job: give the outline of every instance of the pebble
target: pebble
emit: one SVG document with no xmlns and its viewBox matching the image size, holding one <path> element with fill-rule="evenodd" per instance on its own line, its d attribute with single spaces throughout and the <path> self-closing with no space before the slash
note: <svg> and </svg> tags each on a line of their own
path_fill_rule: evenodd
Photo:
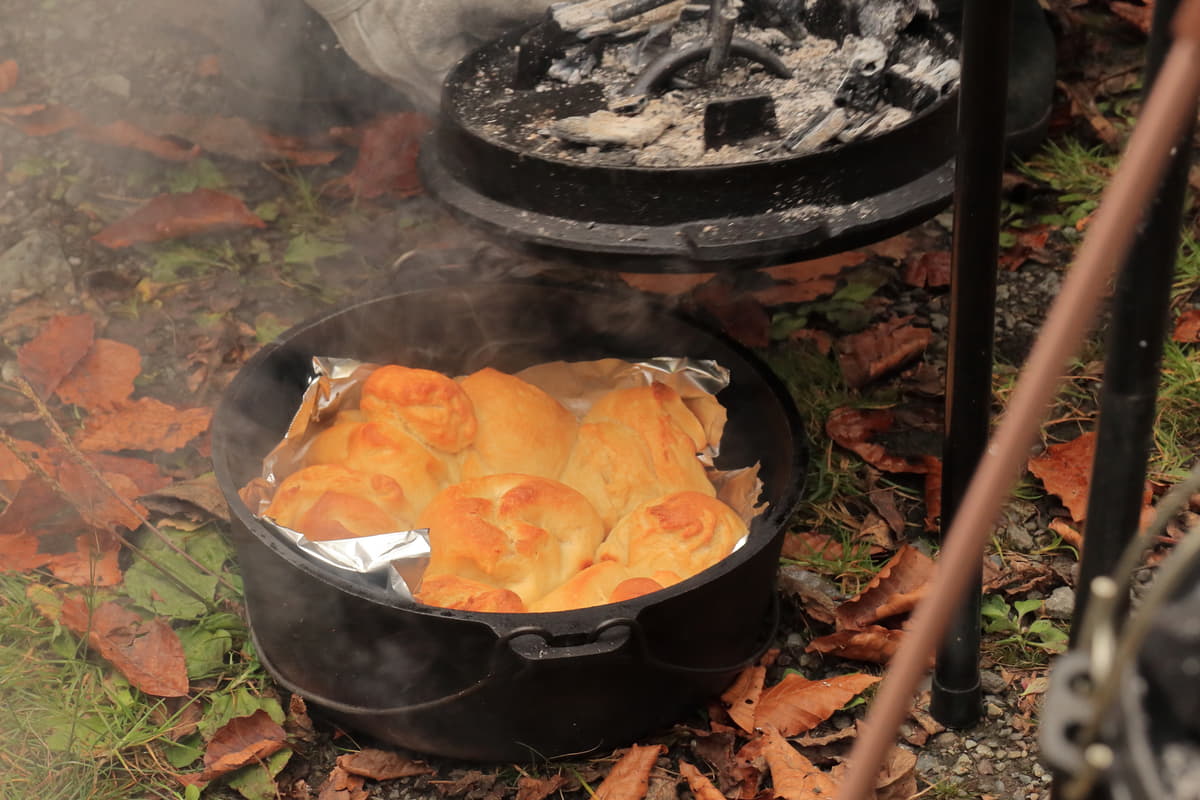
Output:
<svg viewBox="0 0 1200 800">
<path fill-rule="evenodd" d="M 932 745 L 937 748 L 946 749 L 952 748 L 958 743 L 959 739 L 958 735 L 951 731 L 946 731 L 936 735 L 930 740 Z"/>
<path fill-rule="evenodd" d="M 976 755 L 985 758 L 992 758 L 995 754 L 993 749 L 985 744 L 979 744 L 975 750 Z"/>
<path fill-rule="evenodd" d="M 49 291 L 60 292 L 70 295 L 74 294 L 74 275 L 56 236 L 46 231 L 34 228 L 16 244 L 0 255 L 0 286 L 7 290 L 23 290 L 34 293 Z"/>
<path fill-rule="evenodd" d="M 985 706 L 985 712 L 988 717 L 993 718 L 998 718 L 1004 715 L 1004 709 L 995 703 L 989 701 Z"/>
<path fill-rule="evenodd" d="M 96 76 L 92 80 L 92 85 L 109 93 L 124 98 L 129 98 L 131 93 L 131 84 L 128 78 L 122 75 L 114 73 L 109 73 Z"/>
<path fill-rule="evenodd" d="M 982 670 L 980 674 L 980 679 L 981 687 L 985 693 L 994 695 L 1002 693 L 1005 690 L 1006 684 L 1004 680 L 997 672 L 989 670 Z"/>
<path fill-rule="evenodd" d="M 1044 607 L 1046 614 L 1053 619 L 1063 620 L 1072 619 L 1075 607 L 1075 591 L 1068 586 L 1062 586 L 1053 590 L 1045 602 Z"/>
<path fill-rule="evenodd" d="M 969 756 L 964 754 L 959 756 L 952 768 L 952 772 L 957 775 L 966 775 L 974 769 L 974 764 Z"/>
</svg>

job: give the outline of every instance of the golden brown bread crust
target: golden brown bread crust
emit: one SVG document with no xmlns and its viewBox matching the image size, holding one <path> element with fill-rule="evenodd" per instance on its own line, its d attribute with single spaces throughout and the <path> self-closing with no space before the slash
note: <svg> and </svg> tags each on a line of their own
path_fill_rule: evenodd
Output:
<svg viewBox="0 0 1200 800">
<path fill-rule="evenodd" d="M 538 612 L 553 612 L 594 606 L 631 599 L 666 587 L 680 580 L 678 576 L 668 571 L 660 570 L 638 574 L 627 566 L 611 560 L 603 560 L 592 564 L 574 575 L 532 605 L 530 610 Z"/>
<path fill-rule="evenodd" d="M 522 613 L 527 610 L 519 596 L 510 590 L 503 589 L 449 574 L 439 574 L 423 578 L 420 590 L 414 596 L 418 601 L 428 605 L 459 610 L 504 613 Z"/>
<path fill-rule="evenodd" d="M 484 368 L 459 380 L 459 384 L 472 402 L 477 423 L 477 430 L 473 444 L 463 453 L 462 478 L 467 479 L 501 473 L 515 473 L 558 479 L 573 446 L 578 428 L 578 421 L 561 403 L 542 390 L 514 376 L 489 368 Z"/>
<path fill-rule="evenodd" d="M 604 534 L 603 524 L 586 499 L 576 491 L 556 481 L 534 476 L 503 474 L 474 479 L 451 486 L 439 494 L 418 518 L 418 527 L 429 529 L 431 555 L 425 576 L 452 574 L 515 592 L 528 606 L 588 564 Z"/>
<path fill-rule="evenodd" d="M 476 433 L 476 421 L 470 399 L 455 381 L 437 372 L 388 364 L 375 370 L 363 384 L 359 408 L 369 420 L 394 424 L 429 447 L 447 453 L 457 453 L 472 443 Z"/>
<path fill-rule="evenodd" d="M 629 568 L 633 574 L 643 574 L 643 570 L 670 569 L 683 578 L 691 577 L 729 555 L 735 545 L 747 532 L 746 525 L 733 509 L 716 498 L 698 492 L 678 492 L 644 503 L 616 524 L 596 553 L 596 561 L 612 560 Z"/>
<path fill-rule="evenodd" d="M 411 529 L 415 514 L 400 485 L 388 476 L 358 472 L 341 465 L 313 465 L 297 471 L 284 480 L 276 492 L 265 514 L 282 526 L 303 533 L 309 540 L 322 541 L 365 536 Z"/>
<path fill-rule="evenodd" d="M 704 429 L 672 388 L 660 383 L 612 391 L 601 397 L 585 417 L 561 480 L 580 491 L 593 503 L 608 528 L 643 502 L 677 491 L 691 491 L 714 495 L 715 491 L 697 455 L 706 444 Z"/>
</svg>

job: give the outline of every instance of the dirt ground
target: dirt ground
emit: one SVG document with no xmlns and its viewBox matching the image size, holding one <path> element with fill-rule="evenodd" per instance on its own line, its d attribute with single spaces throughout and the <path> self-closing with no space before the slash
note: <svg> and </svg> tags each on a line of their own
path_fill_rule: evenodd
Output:
<svg viewBox="0 0 1200 800">
<path fill-rule="evenodd" d="M 347 173 L 354 156 L 348 151 L 330 164 L 306 167 L 218 153 L 177 161 L 73 134 L 28 135 L 13 124 L 0 126 L 0 364 L 13 364 L 12 353 L 54 314 L 87 312 L 102 321 L 103 336 L 136 345 L 144 358 L 140 388 L 165 401 L 213 407 L 243 360 L 278 333 L 340 301 L 375 295 L 430 262 L 409 253 L 451 252 L 452 258 L 520 262 L 524 269 L 571 275 L 570 265 L 532 265 L 459 225 L 425 195 L 357 202 L 321 196 L 321 187 Z M 0 97 L 0 105 L 56 104 L 72 109 L 97 126 L 125 120 L 149 127 L 170 113 L 206 118 L 244 117 L 283 133 L 303 135 L 365 120 L 372 112 L 404 108 L 404 99 L 358 76 L 332 87 L 316 85 L 303 47 L 332 46 L 326 33 L 290 16 L 287 24 L 264 24 L 252 5 L 230 0 L 195 4 L 171 0 L 3 0 L 0 57 L 20 64 L 20 80 Z M 965 731 L 908 730 L 920 785 L 939 797 L 1047 798 L 1051 777 L 1038 761 L 1035 721 L 1045 670 L 1000 663 L 988 656 L 983 674 L 985 716 L 977 727 Z M 267 225 L 198 239 L 199 254 L 167 244 L 106 248 L 91 237 L 157 194 L 208 187 L 239 196 Z M 870 264 L 888 273 L 888 307 L 934 333 L 923 357 L 925 382 L 936 384 L 943 374 L 949 309 L 945 287 L 914 287 L 897 279 L 915 254 L 947 251 L 952 218 L 946 213 L 869 254 Z M 999 276 L 997 359 L 1011 369 L 1030 347 L 1076 240 L 1073 233 L 1058 233 Z M 811 626 L 787 579 L 783 580 L 784 622 L 776 643 L 782 651 L 767 682 L 793 667 L 812 677 L 846 672 L 847 662 L 806 652 Z M 343 743 L 317 714 L 317 741 L 304 746 L 286 773 L 289 798 L 315 797 Z M 471 776 L 471 766 L 431 758 L 437 775 L 371 783 L 370 796 L 379 800 L 443 796 L 448 782 Z M 1062 510 L 1043 500 L 1015 507 L 999 536 L 1011 549 L 1028 552 L 1045 543 L 1048 524 Z M 1063 558 L 1052 563 L 1058 578 L 1028 596 L 1047 600 L 1047 614 L 1061 621 L 1070 617 L 1071 563 Z M 1124 32 L 1115 46 L 1092 57 L 1113 59 L 1111 73 L 1124 75 L 1139 44 L 1137 32 Z M 1089 51 L 1084 32 L 1060 30 L 1064 60 Z M 14 432 L 29 424 L 12 397 L 0 396 L 0 413 Z M 658 737 L 672 748 L 662 765 L 696 745 L 678 729 Z M 1087 126 L 1060 92 L 1058 131 Z M 171 465 L 178 477 L 208 471 L 201 452 Z M 466 782 L 461 797 L 498 796 L 486 781 Z M 853 725 L 855 713 L 838 712 L 823 731 L 838 732 Z M 1024 198 L 1032 189 L 1014 172 L 1008 183 L 1009 197 Z M 754 290 L 769 278 L 742 275 L 732 291 Z M 582 275 L 589 282 L 622 282 L 614 273 Z M 639 287 L 676 290 L 652 279 L 630 278 Z M 1081 74 L 1104 67 L 1076 63 L 1068 69 Z M 673 783 L 654 797 L 683 797 Z M 353 101 L 327 102 L 331 93 Z M 736 336 L 736 322 L 722 319 Z"/>
</svg>

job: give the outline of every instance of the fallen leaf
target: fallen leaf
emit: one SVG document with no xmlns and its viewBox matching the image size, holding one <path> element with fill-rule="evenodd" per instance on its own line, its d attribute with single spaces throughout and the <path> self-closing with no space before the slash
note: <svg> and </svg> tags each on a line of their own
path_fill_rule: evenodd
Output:
<svg viewBox="0 0 1200 800">
<path fill-rule="evenodd" d="M 1063 518 L 1055 518 L 1048 524 L 1048 529 L 1053 532 L 1058 534 L 1065 542 L 1073 547 L 1078 551 L 1081 551 L 1083 546 L 1083 536 L 1079 529 Z"/>
<path fill-rule="evenodd" d="M 220 57 L 216 54 L 208 54 L 201 57 L 197 62 L 195 70 L 196 75 L 200 77 L 218 77 L 221 73 Z"/>
<path fill-rule="evenodd" d="M 872 488 L 868 492 L 868 500 L 877 512 L 886 522 L 893 534 L 902 535 L 907 527 L 904 517 L 896 506 L 894 489 L 874 487 L 878 477 L 877 473 L 872 472 L 871 483 Z"/>
<path fill-rule="evenodd" d="M 751 295 L 735 292 L 726 281 L 713 281 L 697 287 L 691 294 L 696 303 L 715 318 L 726 333 L 747 347 L 758 348 L 769 346 L 770 341 L 770 316 L 762 304 Z"/>
<path fill-rule="evenodd" d="M 761 735 L 748 740 L 737 752 L 734 757 L 736 766 L 734 774 L 740 776 L 740 780 L 735 784 L 735 797 L 739 800 L 750 800 L 754 798 L 759 798 L 759 791 L 768 769 L 764 754 L 765 740 Z"/>
<path fill-rule="evenodd" d="M 89 459 L 102 474 L 119 474 L 131 480 L 136 488 L 137 494 L 129 494 L 127 499 L 139 498 L 147 494 L 161 490 L 174 484 L 172 479 L 162 474 L 157 465 L 148 460 L 104 453 L 94 453 L 89 455 Z"/>
<path fill-rule="evenodd" d="M 4 93 L 10 90 L 16 85 L 19 75 L 19 68 L 17 62 L 11 58 L 0 62 L 0 93 Z"/>
<path fill-rule="evenodd" d="M 1145 5 L 1139 5 L 1127 2 L 1109 2 L 1109 6 L 1115 15 L 1138 28 L 1145 34 L 1149 34 L 1152 27 L 1153 7 L 1153 0 L 1149 0 Z"/>
<path fill-rule="evenodd" d="M 785 534 L 781 553 L 782 557 L 795 560 L 811 560 L 815 558 L 831 560 L 839 560 L 845 558 L 845 548 L 841 542 L 829 535 L 810 532 L 789 532 Z"/>
<path fill-rule="evenodd" d="M 564 775 L 559 773 L 547 778 L 538 778 L 528 775 L 522 775 L 517 782 L 516 800 L 542 800 L 568 785 L 571 781 Z"/>
<path fill-rule="evenodd" d="M 754 296 L 760 303 L 769 306 L 811 302 L 834 293 L 837 287 L 836 277 L 865 260 L 868 255 L 861 251 L 846 251 L 821 258 L 787 264 L 767 269 L 763 271 L 777 282 L 772 286 L 752 292 Z"/>
<path fill-rule="evenodd" d="M 47 136 L 72 128 L 81 123 L 82 119 L 80 115 L 67 107 L 55 104 L 32 104 L 23 106 L 0 108 L 0 120 L 30 136 Z"/>
<path fill-rule="evenodd" d="M 432 121 L 427 116 L 414 112 L 400 112 L 379 116 L 367 123 L 362 130 L 357 161 L 348 175 L 330 182 L 329 188 L 336 193 L 367 199 L 372 199 L 388 194 L 401 198 L 416 195 L 423 191 L 416 168 L 421 140 L 432 127 Z"/>
<path fill-rule="evenodd" d="M 621 278 L 632 287 L 643 291 L 670 296 L 684 294 L 705 283 L 713 277 L 713 273 L 619 273 Z"/>
<path fill-rule="evenodd" d="M 369 800 L 369 793 L 364 787 L 365 780 L 361 777 L 350 774 L 342 766 L 335 766 L 321 787 L 318 796 L 318 800 Z"/>
<path fill-rule="evenodd" d="M 95 340 L 88 352 L 60 382 L 55 391 L 58 397 L 65 402 L 74 404 L 90 412 L 101 412 L 112 411 L 131 397 L 134 390 L 134 381 L 141 371 L 141 354 L 136 348 L 118 341 L 100 338 Z"/>
<path fill-rule="evenodd" d="M 0 513 L 0 535 L 25 533 L 34 534 L 44 538 L 57 536 L 73 543 L 84 523 L 76 509 L 66 502 L 52 486 L 38 476 L 32 475 L 21 483 L 11 502 Z M 65 552 L 64 548 L 57 552 Z"/>
<path fill-rule="evenodd" d="M 911 611 L 923 595 L 934 570 L 933 560 L 907 544 L 900 547 L 894 556 L 872 579 L 857 596 L 845 602 L 837 611 L 838 628 L 844 630 L 861 630 L 871 623 Z"/>
<path fill-rule="evenodd" d="M 183 647 L 174 630 L 162 618 L 146 619 L 113 601 L 104 602 L 89 612 L 86 602 L 76 596 L 62 601 L 61 622 L 77 634 L 87 637 L 88 644 L 122 673 L 133 686 L 150 695 L 165 697 L 184 696 L 189 690 Z"/>
<path fill-rule="evenodd" d="M 103 246 L 116 249 L 144 242 L 153 242 L 183 237 L 195 234 L 238 227 L 264 228 L 267 224 L 248 209 L 240 198 L 217 191 L 201 188 L 188 193 L 166 194 L 155 197 L 126 217 L 107 226 L 92 238 Z"/>
<path fill-rule="evenodd" d="M 721 700 L 726 704 L 730 718 L 744 731 L 751 733 L 755 731 L 754 721 L 757 704 L 763 690 L 766 670 L 764 666 L 749 666 L 740 673 L 732 686 L 721 695 Z"/>
<path fill-rule="evenodd" d="M 915 772 L 917 757 L 912 751 L 899 747 L 893 747 L 889 753 L 883 769 L 876 781 L 874 800 L 907 800 L 918 793 Z"/>
<path fill-rule="evenodd" d="M 925 460 L 927 470 L 923 490 L 925 509 L 924 524 L 926 529 L 930 531 L 938 531 L 941 524 L 943 479 L 943 463 L 940 458 L 929 456 Z"/>
<path fill-rule="evenodd" d="M 211 410 L 205 408 L 179 409 L 152 398 L 142 397 L 110 414 L 94 415 L 88 419 L 77 445 L 84 451 L 108 451 L 137 450 L 171 452 L 179 449 L 208 429 L 212 414 Z"/>
<path fill-rule="evenodd" d="M 42 397 L 48 397 L 92 348 L 95 332 L 95 321 L 89 314 L 58 315 L 32 340 L 21 347 L 17 354 L 18 365 L 28 381 Z"/>
<path fill-rule="evenodd" d="M 19 482 L 24 480 L 29 474 L 28 470 L 20 458 L 5 445 L 0 442 L 0 482 Z M 14 443 L 21 452 L 36 461 L 44 455 L 44 450 L 39 445 L 27 441 L 13 439 Z"/>
<path fill-rule="evenodd" d="M 184 114 L 170 114 L 162 117 L 147 117 L 144 121 L 147 126 L 158 133 L 189 141 L 205 151 L 247 161 L 287 161 L 300 166 L 316 166 L 330 163 L 340 155 L 339 150 L 313 149 L 303 138 L 274 134 L 262 126 L 240 117 L 203 117 Z"/>
<path fill-rule="evenodd" d="M 796 564 L 785 563 L 779 568 L 778 581 L 780 590 L 799 599 L 806 615 L 815 620 L 829 624 L 834 623 L 836 610 L 845 598 L 834 582 L 827 577 L 802 568 Z"/>
<path fill-rule="evenodd" d="M 1096 436 L 1094 432 L 1085 432 L 1072 441 L 1048 446 L 1042 454 L 1029 459 L 1028 466 L 1031 473 L 1040 479 L 1048 492 L 1059 497 L 1075 521 L 1084 521 L 1086 514 L 1090 476 L 1095 453 Z"/>
<path fill-rule="evenodd" d="M 696 733 L 692 746 L 693 752 L 711 766 L 716 773 L 718 785 L 723 793 L 728 793 L 735 787 L 741 786 L 746 777 L 745 764 L 734 755 L 734 744 L 738 734 L 732 728 L 727 731 L 700 731 Z"/>
<path fill-rule="evenodd" d="M 903 638 L 903 631 L 886 628 L 876 625 L 869 625 L 860 630 L 844 630 L 810 640 L 805 651 L 831 655 L 846 659 L 881 664 L 886 664 L 898 649 Z"/>
<path fill-rule="evenodd" d="M 249 764 L 260 762 L 281 749 L 285 743 L 286 735 L 282 727 L 272 720 L 265 710 L 260 709 L 247 716 L 236 717 L 217 730 L 207 745 L 204 756 L 205 779 L 210 780 Z"/>
<path fill-rule="evenodd" d="M 679 765 L 680 774 L 686 781 L 695 800 L 727 800 L 718 788 L 694 766 L 686 761 L 680 760 Z"/>
<path fill-rule="evenodd" d="M 613 767 L 595 792 L 595 800 L 641 800 L 647 793 L 650 772 L 653 768 L 658 757 L 667 750 L 663 745 L 633 745 Z"/>
<path fill-rule="evenodd" d="M 886 409 L 865 409 L 839 408 L 832 412 L 826 422 L 825 431 L 836 444 L 857 454 L 870 464 L 883 471 L 897 473 L 928 473 L 930 466 L 924 457 L 911 458 L 889 454 L 884 446 L 875 441 L 877 436 L 890 430 L 894 421 L 893 413 Z"/>
<path fill-rule="evenodd" d="M 839 366 L 848 385 L 853 388 L 859 388 L 897 369 L 921 354 L 932 340 L 933 334 L 929 328 L 918 328 L 909 324 L 912 316 L 895 318 L 879 323 L 864 331 L 840 338 L 836 344 Z"/>
<path fill-rule="evenodd" d="M 86 587 L 93 586 L 97 587 L 114 586 L 122 583 L 123 577 L 119 563 L 120 549 L 118 542 L 89 534 L 77 536 L 75 551 L 53 556 L 46 565 L 54 576 L 59 580 L 72 585 Z"/>
<path fill-rule="evenodd" d="M 909 258 L 905 262 L 903 277 L 904 282 L 911 286 L 919 288 L 949 286 L 951 279 L 951 272 L 952 254 L 948 251 L 924 252 Z"/>
<path fill-rule="evenodd" d="M 72 460 L 66 460 L 58 466 L 57 478 L 72 504 L 90 525 L 105 530 L 118 526 L 133 530 L 139 527 L 146 514 L 146 509 L 133 501 L 142 493 L 131 477 L 120 474 L 96 475 L 87 467 Z"/>
<path fill-rule="evenodd" d="M 769 726 L 777 729 L 785 736 L 792 736 L 810 730 L 831 716 L 862 691 L 878 682 L 881 678 L 861 673 L 856 673 L 813 681 L 794 673 L 788 673 L 781 682 L 763 691 L 756 718 L 756 726 L 762 730 Z"/>
<path fill-rule="evenodd" d="M 1051 231 L 1050 227 L 1045 225 L 1039 225 L 1032 228 L 1022 230 L 1016 233 L 1016 243 L 1000 253 L 998 259 L 999 266 L 1010 272 L 1015 271 L 1028 260 L 1032 259 L 1040 261 L 1046 260 L 1042 254 L 1048 242 Z"/>
<path fill-rule="evenodd" d="M 990 558 L 984 560 L 984 593 L 1001 593 L 1007 596 L 1022 596 L 1031 591 L 1044 591 L 1061 582 L 1061 579 L 1052 568 L 1038 557 L 1033 557 L 1014 551 L 1009 551 L 1004 555 L 1003 567 L 997 567 Z M 1050 529 L 1055 530 L 1059 517 L 1050 522 Z M 1070 527 L 1064 519 L 1060 524 Z M 1071 529 L 1071 534 L 1078 536 L 1077 532 Z"/>
<path fill-rule="evenodd" d="M 1079 84 L 1060 80 L 1055 83 L 1070 100 L 1070 109 L 1072 117 L 1085 119 L 1095 134 L 1107 145 L 1114 148 L 1119 148 L 1122 140 L 1122 136 L 1115 126 L 1098 108 L 1094 97 L 1088 89 Z"/>
<path fill-rule="evenodd" d="M 1200 308 L 1191 308 L 1183 312 L 1177 320 L 1172 335 L 1174 341 L 1182 343 L 1200 343 Z"/>
<path fill-rule="evenodd" d="M 197 146 L 187 147 L 175 140 L 155 135 L 130 122 L 120 120 L 102 125 L 95 125 L 84 122 L 77 125 L 77 132 L 80 137 L 93 142 L 111 146 L 138 150 L 167 161 L 184 162 L 192 160 L 200 155 L 201 149 Z"/>
<path fill-rule="evenodd" d="M 435 770 L 423 762 L 404 757 L 394 752 L 371 748 L 367 748 L 357 752 L 337 757 L 337 763 L 349 773 L 379 781 L 387 780 L 418 775 L 433 774 Z"/>
<path fill-rule="evenodd" d="M 227 521 L 230 521 L 230 511 L 213 473 L 207 473 L 191 480 L 174 482 L 160 489 L 152 490 L 150 494 L 142 498 L 145 505 L 167 513 L 185 513 L 195 518 L 194 509 L 198 509 L 208 516 Z"/>
<path fill-rule="evenodd" d="M 0 572 L 25 572 L 45 566 L 54 558 L 54 554 L 41 552 L 39 548 L 40 539 L 32 534 L 24 532 L 0 535 Z"/>
<path fill-rule="evenodd" d="M 782 800 L 827 800 L 835 794 L 836 784 L 830 776 L 822 771 L 791 745 L 778 729 L 767 727 L 764 734 L 765 744 L 763 752 L 769 767 L 774 788 L 773 796 Z"/>
</svg>

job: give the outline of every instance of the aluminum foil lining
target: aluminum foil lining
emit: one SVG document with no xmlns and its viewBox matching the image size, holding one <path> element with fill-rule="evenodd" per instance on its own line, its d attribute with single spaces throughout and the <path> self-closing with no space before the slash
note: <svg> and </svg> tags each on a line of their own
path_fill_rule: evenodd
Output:
<svg viewBox="0 0 1200 800">
<path fill-rule="evenodd" d="M 281 443 L 264 460 L 262 478 L 242 492 L 258 519 L 308 556 L 336 568 L 362 574 L 409 600 L 429 560 L 428 530 L 423 529 L 328 541 L 312 541 L 297 531 L 279 525 L 264 514 L 276 486 L 303 464 L 309 429 L 332 417 L 342 406 L 356 404 L 363 381 L 379 366 L 350 359 L 317 356 L 312 359 L 314 375 Z M 725 411 L 715 396 L 730 383 L 729 371 L 712 360 L 658 357 L 639 362 L 609 359 L 587 362 L 548 362 L 514 373 L 554 397 L 580 419 L 600 395 L 618 388 L 661 382 L 673 387 L 704 426 L 709 444 L 698 457 L 708 468 L 719 497 L 741 515 L 747 524 L 766 507 L 756 505 L 761 489 L 757 465 L 726 471 L 711 469 L 725 425 Z M 733 548 L 734 553 L 747 542 L 744 536 Z"/>
</svg>

